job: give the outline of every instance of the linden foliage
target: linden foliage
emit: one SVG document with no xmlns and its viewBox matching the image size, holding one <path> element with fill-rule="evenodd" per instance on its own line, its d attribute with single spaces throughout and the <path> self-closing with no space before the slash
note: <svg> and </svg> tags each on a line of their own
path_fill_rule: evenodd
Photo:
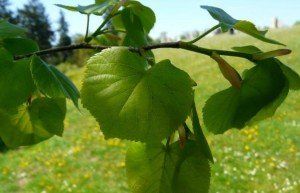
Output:
<svg viewBox="0 0 300 193">
<path fill-rule="evenodd" d="M 194 88 L 196 84 L 187 73 L 173 65 L 169 60 L 155 61 L 152 51 L 140 49 L 150 44 L 148 36 L 156 21 L 154 12 L 149 8 L 136 1 L 96 0 L 95 4 L 84 6 L 75 6 L 58 5 L 59 7 L 78 12 L 88 17 L 92 14 L 104 16 L 104 20 L 96 31 L 84 39 L 87 44 L 92 41 L 111 47 L 91 57 L 87 64 L 81 92 L 82 103 L 97 120 L 106 138 L 117 138 L 135 141 L 129 149 L 126 158 L 126 166 L 129 186 L 134 193 L 203 193 L 208 192 L 210 181 L 210 169 L 209 162 L 213 163 L 213 157 L 201 127 L 194 99 Z M 32 40 L 26 38 L 26 29 L 13 25 L 4 20 L 0 20 L 0 133 L 0 138 L 9 149 L 36 144 L 55 135 L 62 136 L 66 111 L 65 99 L 69 98 L 78 107 L 79 92 L 72 82 L 54 66 L 46 63 L 37 54 L 25 55 L 39 51 L 37 44 Z M 203 108 L 203 118 L 206 129 L 218 135 L 232 128 L 241 129 L 250 123 L 272 116 L 291 90 L 298 90 L 300 86 L 300 79 L 297 73 L 274 57 L 285 54 L 284 49 L 265 53 L 254 46 L 233 47 L 238 54 L 247 54 L 246 58 L 253 62 L 253 68 L 245 70 L 242 76 L 216 52 L 211 52 L 210 56 L 218 63 L 220 71 L 232 86 L 211 96 Z M 267 31 L 259 31 L 252 22 L 235 19 L 218 7 L 202 6 L 218 22 L 223 32 L 233 28 L 268 43 L 283 45 L 279 42 L 266 37 Z M 191 126 L 185 123 L 189 116 L 192 122 Z M 185 42 L 185 47 L 193 44 Z M 107 28 L 108 21 L 112 25 Z"/>
</svg>

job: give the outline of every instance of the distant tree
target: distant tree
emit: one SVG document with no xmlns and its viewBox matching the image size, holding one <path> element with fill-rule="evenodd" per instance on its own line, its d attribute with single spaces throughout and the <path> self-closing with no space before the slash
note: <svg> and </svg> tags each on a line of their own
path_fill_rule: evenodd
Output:
<svg viewBox="0 0 300 193">
<path fill-rule="evenodd" d="M 294 25 L 297 26 L 295 25 L 300 25 L 300 21 L 296 21 Z"/>
<path fill-rule="evenodd" d="M 39 2 L 39 0 L 29 0 L 29 1 L 23 8 L 18 10 L 18 17 L 21 25 L 27 29 L 28 29 L 28 36 L 38 42 L 39 45 L 41 49 L 43 49 L 52 48 L 51 43 L 54 39 L 54 32 L 52 31 L 50 23 L 45 8 L 42 3 Z"/>
<path fill-rule="evenodd" d="M 17 22 L 16 18 L 14 16 L 13 12 L 7 8 L 11 5 L 10 4 L 9 0 L 0 0 L 0 17 L 1 19 L 5 19 L 9 21 L 11 23 L 12 23 L 16 24 Z"/>
<path fill-rule="evenodd" d="M 71 44 L 72 42 L 72 41 L 68 34 L 69 29 L 68 28 L 68 23 L 67 23 L 64 15 L 62 11 L 60 11 L 60 17 L 58 21 L 59 27 L 57 31 L 58 31 L 59 35 L 59 41 L 57 46 L 67 46 Z M 61 52 L 59 58 L 60 58 L 60 62 L 65 62 L 67 59 L 72 53 L 72 51 Z"/>
</svg>

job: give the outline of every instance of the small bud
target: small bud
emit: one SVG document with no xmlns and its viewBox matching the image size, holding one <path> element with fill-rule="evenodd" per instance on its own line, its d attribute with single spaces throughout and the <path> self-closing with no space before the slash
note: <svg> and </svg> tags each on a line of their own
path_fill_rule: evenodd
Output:
<svg viewBox="0 0 300 193">
<path fill-rule="evenodd" d="M 211 56 L 211 58 L 215 60 L 218 64 L 221 71 L 224 77 L 230 82 L 232 86 L 238 89 L 242 88 L 241 87 L 242 80 L 241 77 L 237 71 L 228 63 L 221 57 L 218 54 L 214 53 Z"/>
</svg>

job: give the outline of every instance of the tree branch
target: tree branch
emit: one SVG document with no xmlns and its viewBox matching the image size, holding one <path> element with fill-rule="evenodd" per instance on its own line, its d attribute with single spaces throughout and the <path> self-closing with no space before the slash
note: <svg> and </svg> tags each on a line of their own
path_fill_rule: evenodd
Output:
<svg viewBox="0 0 300 193">
<path fill-rule="evenodd" d="M 15 56 L 14 59 L 17 60 L 30 57 L 33 55 L 41 56 L 42 55 L 52 54 L 57 52 L 70 51 L 68 50 L 86 49 L 91 49 L 101 51 L 104 49 L 109 48 L 106 46 L 92 45 L 84 43 L 80 44 L 75 44 L 67 46 L 58 47 L 44 50 L 39 51 L 22 55 Z"/>
<path fill-rule="evenodd" d="M 135 48 L 137 47 L 129 47 L 128 50 L 136 52 L 140 52 L 140 50 L 152 50 L 162 48 L 171 48 L 187 50 L 202 54 L 209 56 L 211 56 L 214 52 L 220 55 L 224 55 L 228 56 L 239 57 L 251 60 L 253 60 L 253 55 L 251 54 L 244 53 L 233 51 L 210 49 L 201 47 L 184 42 L 179 41 L 177 42 L 162 43 Z M 15 56 L 14 59 L 17 60 L 25 58 L 27 58 L 33 55 L 37 55 L 39 56 L 59 52 L 71 50 L 84 49 L 90 49 L 94 50 L 101 51 L 108 48 L 111 48 L 112 46 L 90 45 L 92 44 L 83 43 L 81 44 L 75 44 L 73 45 L 54 48 L 39 51 L 22 55 Z"/>
</svg>

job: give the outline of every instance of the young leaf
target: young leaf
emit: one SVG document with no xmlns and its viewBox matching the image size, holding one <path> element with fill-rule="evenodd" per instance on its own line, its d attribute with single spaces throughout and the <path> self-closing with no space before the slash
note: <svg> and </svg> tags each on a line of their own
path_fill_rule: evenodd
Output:
<svg viewBox="0 0 300 193">
<path fill-rule="evenodd" d="M 214 162 L 212 154 L 210 148 L 202 130 L 198 116 L 195 103 L 193 103 L 192 107 L 191 116 L 194 133 L 196 138 L 196 142 L 197 142 L 199 146 L 201 151 L 206 157 L 208 159 L 213 163 Z"/>
<path fill-rule="evenodd" d="M 213 53 L 211 57 L 212 58 L 217 62 L 222 73 L 225 78 L 230 82 L 232 86 L 238 89 L 239 89 L 241 88 L 241 84 L 242 80 L 238 72 L 219 55 L 215 53 Z"/>
<path fill-rule="evenodd" d="M 30 39 L 24 38 L 7 38 L 3 40 L 3 47 L 5 47 L 11 54 L 16 55 L 21 55 L 35 52 L 39 50 L 39 48 L 36 42 Z"/>
<path fill-rule="evenodd" d="M 144 32 L 148 34 L 154 26 L 154 25 L 156 21 L 155 13 L 152 10 L 152 9 L 144 5 L 137 1 L 128 1 L 125 5 L 127 9 L 130 9 L 134 15 L 138 17 L 143 27 L 144 31 Z"/>
<path fill-rule="evenodd" d="M 102 15 L 108 10 L 114 6 L 117 2 L 116 0 L 109 0 L 98 3 L 97 3 L 85 6 L 78 5 L 77 7 L 75 6 L 69 6 L 60 4 L 56 4 L 56 6 L 66 9 L 70 11 L 74 11 L 78 12 L 82 14 L 86 14 L 88 15 L 92 14 L 101 16 Z"/>
<path fill-rule="evenodd" d="M 11 148 L 15 148 L 21 146 L 33 145 L 42 141 L 48 139 L 54 135 L 62 136 L 63 130 L 63 121 L 65 117 L 66 109 L 66 104 L 64 99 L 56 99 L 40 98 L 36 99 L 28 106 L 24 104 L 20 106 L 12 108 L 6 110 L 0 109 L 0 120 L 1 124 L 0 129 L 0 136 L 6 145 Z"/>
<path fill-rule="evenodd" d="M 148 34 L 154 26 L 154 25 L 156 21 L 155 13 L 150 8 L 143 5 L 140 2 L 136 1 L 127 1 L 124 6 L 126 6 L 125 7 L 118 16 L 114 17 L 112 20 L 113 26 L 114 24 L 115 29 L 122 30 L 126 30 L 130 29 L 124 25 L 124 20 L 128 22 L 132 19 L 129 17 L 133 17 L 136 17 L 141 26 L 142 30 L 145 34 Z M 123 15 L 123 14 L 127 12 L 129 12 L 131 16 Z"/>
<path fill-rule="evenodd" d="M 38 57 L 36 56 L 32 56 L 31 61 L 31 71 L 33 79 L 39 91 L 46 96 L 52 98 L 66 97 L 71 99 L 76 107 L 78 107 L 79 92 L 71 81 L 64 75 L 58 71 L 55 67 L 50 65 L 46 63 Z"/>
<path fill-rule="evenodd" d="M 281 45 L 285 46 L 285 45 L 279 42 L 265 37 L 267 31 L 261 31 L 256 28 L 254 24 L 248 21 L 244 21 L 240 20 L 234 25 L 234 29 L 238 30 L 251 36 L 265 42 L 273 44 Z"/>
<path fill-rule="evenodd" d="M 133 144 L 128 150 L 126 158 L 126 170 L 129 187 L 133 193 L 207 193 L 209 189 L 210 179 L 210 168 L 208 160 L 199 152 L 198 145 L 192 141 L 187 141 L 185 148 L 181 150 L 178 143 L 172 144 L 169 148 L 161 145 L 155 146 L 149 146 L 139 143 Z"/>
<path fill-rule="evenodd" d="M 248 21 L 241 20 L 237 20 L 232 17 L 223 10 L 219 8 L 210 6 L 201 6 L 201 8 L 206 9 L 210 14 L 213 18 L 220 22 L 222 30 L 225 32 L 232 28 L 240 31 L 247 34 L 260 40 L 268 43 L 280 45 L 285 45 L 279 42 L 265 37 L 267 31 L 261 31 L 256 28 L 254 24 Z"/>
<path fill-rule="evenodd" d="M 0 108 L 7 108 L 17 106 L 22 104 L 26 102 L 31 96 L 34 92 L 35 88 L 31 75 L 29 65 L 29 59 L 24 59 L 13 62 L 10 54 L 3 56 L 0 50 L 0 75 L 1 73 L 0 80 Z M 5 52 L 2 53 L 5 54 Z"/>
<path fill-rule="evenodd" d="M 183 123 L 189 113 L 193 99 L 193 91 L 192 87 L 194 83 L 188 75 L 188 74 L 172 65 L 168 59 L 156 64 L 150 68 L 146 60 L 135 53 L 130 52 L 127 48 L 112 48 L 105 50 L 91 58 L 88 62 L 82 88 L 82 103 L 98 121 L 106 138 L 118 138 L 132 140 L 137 140 L 152 143 L 159 142 L 170 134 Z"/>
<path fill-rule="evenodd" d="M 4 20 L 0 19 L 0 39 L 10 38 L 17 37 L 24 37 L 26 32 L 26 30 L 25 29 L 15 25 L 11 24 L 8 22 Z"/>
<path fill-rule="evenodd" d="M 247 71 L 240 90 L 235 89 L 231 87 L 214 95 L 207 101 L 203 110 L 204 122 L 208 129 L 215 134 L 220 134 L 233 127 L 239 128 L 243 128 L 247 122 L 249 122 L 257 113 L 279 98 L 286 84 L 286 79 L 278 64 L 271 59 L 260 61 L 259 60 L 258 65 Z"/>
<path fill-rule="evenodd" d="M 138 17 L 130 12 L 132 11 L 125 9 L 127 10 L 123 10 L 122 15 L 121 13 L 123 24 L 124 25 L 126 30 L 126 34 L 124 40 L 123 45 L 128 46 L 132 46 L 139 47 L 144 46 L 148 44 L 147 36 L 148 35 L 144 32 L 143 27 Z"/>
<path fill-rule="evenodd" d="M 232 17 L 223 10 L 219 8 L 210 6 L 201 6 L 201 8 L 206 9 L 212 17 L 216 20 L 220 22 L 222 30 L 225 32 L 229 30 L 230 29 L 234 28 L 234 25 L 239 21 Z"/>
<path fill-rule="evenodd" d="M 287 55 L 291 53 L 291 50 L 287 49 L 277 49 L 279 50 L 275 50 L 263 53 L 257 53 L 253 55 L 253 59 L 256 60 L 262 60 L 270 58 L 274 58 L 274 57 Z"/>
</svg>

